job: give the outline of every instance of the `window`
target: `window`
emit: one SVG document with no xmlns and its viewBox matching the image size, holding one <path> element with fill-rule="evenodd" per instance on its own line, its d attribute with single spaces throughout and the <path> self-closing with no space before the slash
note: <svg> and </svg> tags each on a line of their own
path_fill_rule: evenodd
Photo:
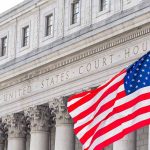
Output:
<svg viewBox="0 0 150 150">
<path fill-rule="evenodd" d="M 76 0 L 76 1 L 72 3 L 72 17 L 71 24 L 74 24 L 78 22 L 79 20 L 80 15 L 79 6 L 79 0 Z"/>
<path fill-rule="evenodd" d="M 51 15 L 46 16 L 46 31 L 45 35 L 47 36 L 52 35 L 53 31 L 53 14 L 49 14 Z"/>
<path fill-rule="evenodd" d="M 23 34 L 22 47 L 24 47 L 28 45 L 29 45 L 29 26 L 25 26 L 27 27 L 24 27 L 22 32 Z"/>
<path fill-rule="evenodd" d="M 7 48 L 7 36 L 6 36 L 2 38 L 1 39 L 1 52 L 0 56 L 4 56 L 6 54 Z"/>
<path fill-rule="evenodd" d="M 106 10 L 106 0 L 100 0 L 99 3 L 99 11 L 103 11 Z"/>
</svg>

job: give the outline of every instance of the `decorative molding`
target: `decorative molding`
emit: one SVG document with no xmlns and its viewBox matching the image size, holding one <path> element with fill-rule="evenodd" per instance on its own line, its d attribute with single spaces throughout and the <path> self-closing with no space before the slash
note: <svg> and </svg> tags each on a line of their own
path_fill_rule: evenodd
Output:
<svg viewBox="0 0 150 150">
<path fill-rule="evenodd" d="M 7 115 L 6 117 L 2 118 L 2 122 L 5 124 L 4 128 L 7 129 L 8 129 L 8 137 L 11 138 L 25 137 L 26 135 L 26 121 L 23 113 L 17 113 L 15 114 Z"/>
<path fill-rule="evenodd" d="M 46 73 L 65 66 L 69 64 L 71 64 L 80 60 L 96 54 L 122 44 L 138 38 L 148 34 L 150 33 L 150 28 L 147 24 L 147 26 L 142 28 L 143 27 L 135 28 L 137 29 L 131 32 L 133 33 L 126 33 L 121 36 L 121 38 L 120 39 L 119 34 L 116 38 L 108 39 L 107 41 L 103 41 L 105 42 L 99 44 L 99 46 L 98 47 L 96 43 L 93 47 L 95 48 L 88 48 L 83 50 L 79 53 L 74 55 L 74 56 L 67 57 L 66 59 L 58 61 L 55 63 L 51 63 L 42 67 L 26 73 L 17 77 L 14 78 L 7 81 L 1 82 L 0 85 L 0 89 L 6 88 L 7 87 L 12 86 L 21 82 L 23 82 L 32 78 Z"/>
<path fill-rule="evenodd" d="M 54 100 L 49 103 L 49 106 L 52 111 L 52 115 L 53 113 L 55 117 L 54 118 L 56 122 L 56 125 L 61 124 L 68 124 L 72 123 L 71 117 L 70 116 L 67 111 L 67 101 L 65 97 L 62 97 L 58 98 L 54 98 Z"/>
<path fill-rule="evenodd" d="M 40 105 L 41 106 L 37 106 L 31 107 L 24 111 L 25 112 L 25 116 L 27 116 L 27 122 L 29 122 L 29 127 L 30 125 L 31 132 L 40 131 L 49 131 L 49 129 L 51 121 L 50 122 L 51 118 L 51 114 L 50 110 L 48 106 L 44 106 Z"/>
</svg>

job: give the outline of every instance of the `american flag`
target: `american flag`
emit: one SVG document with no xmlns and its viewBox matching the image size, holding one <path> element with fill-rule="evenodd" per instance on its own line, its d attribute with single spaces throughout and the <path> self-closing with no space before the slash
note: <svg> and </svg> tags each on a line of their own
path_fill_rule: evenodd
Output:
<svg viewBox="0 0 150 150">
<path fill-rule="evenodd" d="M 133 64 L 116 75 L 110 80 L 103 85 L 93 90 L 84 92 L 71 96 L 68 101 L 67 105 L 68 111 L 74 122 L 74 131 L 76 135 L 80 141 L 83 145 L 84 150 L 100 150 L 107 146 L 115 141 L 120 139 L 127 134 L 137 129 L 146 125 L 150 124 L 150 52 L 146 54 Z"/>
</svg>

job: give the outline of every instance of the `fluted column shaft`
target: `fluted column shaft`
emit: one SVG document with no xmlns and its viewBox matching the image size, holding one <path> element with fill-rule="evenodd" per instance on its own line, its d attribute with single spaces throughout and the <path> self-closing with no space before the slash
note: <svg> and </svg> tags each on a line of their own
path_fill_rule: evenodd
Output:
<svg viewBox="0 0 150 150">
<path fill-rule="evenodd" d="M 30 150 L 49 150 L 49 122 L 50 114 L 49 107 L 43 106 L 37 106 L 35 107 L 29 108 L 25 113 L 29 118 L 29 120 L 31 124 L 30 126 L 31 130 L 30 135 L 31 133 L 30 144 Z"/>
<path fill-rule="evenodd" d="M 3 122 L 5 123 L 8 130 L 8 150 L 26 150 L 26 143 L 25 134 L 26 136 L 25 128 L 26 130 L 25 125 L 26 125 L 24 115 L 21 113 L 16 114 L 8 115 L 7 117 L 3 118 Z"/>
<path fill-rule="evenodd" d="M 136 138 L 135 136 L 135 132 L 134 132 L 132 133 L 131 133 L 127 135 L 121 139 L 115 142 L 114 142 L 113 146 L 113 150 L 119 150 L 117 149 L 122 150 L 136 150 L 136 146 L 135 142 Z"/>
<path fill-rule="evenodd" d="M 54 99 L 54 101 L 50 103 L 50 107 L 51 107 L 56 117 L 56 127 L 55 144 L 55 150 L 74 150 L 75 148 L 75 140 L 73 132 L 73 125 L 70 117 L 67 111 L 66 107 L 66 103 L 64 99 L 62 98 L 58 98 L 60 99 Z"/>
</svg>

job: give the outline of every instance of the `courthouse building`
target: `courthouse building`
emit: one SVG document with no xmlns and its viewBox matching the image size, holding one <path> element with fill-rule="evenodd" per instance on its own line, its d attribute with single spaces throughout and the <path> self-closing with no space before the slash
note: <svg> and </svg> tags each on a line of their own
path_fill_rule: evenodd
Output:
<svg viewBox="0 0 150 150">
<path fill-rule="evenodd" d="M 82 150 L 82 146 L 73 133 L 73 125 L 66 109 L 66 104 L 68 97 L 76 93 L 99 86 L 113 76 L 122 69 L 150 50 L 150 0 L 24 0 L 23 2 L 0 15 L 0 150 Z M 105 150 L 150 150 L 150 133 L 148 126 L 126 136 L 122 139 L 105 148 Z"/>
</svg>

